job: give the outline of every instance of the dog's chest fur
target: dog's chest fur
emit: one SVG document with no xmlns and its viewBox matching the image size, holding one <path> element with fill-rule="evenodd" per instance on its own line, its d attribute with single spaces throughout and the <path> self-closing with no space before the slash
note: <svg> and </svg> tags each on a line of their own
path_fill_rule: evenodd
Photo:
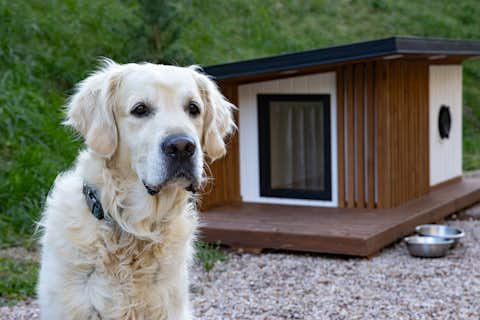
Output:
<svg viewBox="0 0 480 320">
<path fill-rule="evenodd" d="M 119 239 L 108 244 L 100 241 L 98 251 L 102 255 L 97 255 L 90 272 L 84 274 L 85 280 L 85 289 L 90 293 L 93 308 L 102 315 L 108 315 L 113 319 L 121 319 L 125 318 L 132 319 L 150 318 L 157 319 L 167 318 L 169 311 L 166 305 L 180 305 L 185 301 L 175 301 L 182 298 L 183 293 L 175 293 L 179 290 L 184 291 L 189 288 L 182 288 L 182 283 L 186 283 L 186 265 L 187 254 L 185 250 L 174 244 L 155 244 L 136 239 Z M 118 305 L 131 307 L 118 309 Z M 121 233 L 120 237 L 130 237 Z M 102 295 L 105 291 L 110 293 L 107 295 Z M 111 248 L 117 246 L 116 250 Z"/>
</svg>

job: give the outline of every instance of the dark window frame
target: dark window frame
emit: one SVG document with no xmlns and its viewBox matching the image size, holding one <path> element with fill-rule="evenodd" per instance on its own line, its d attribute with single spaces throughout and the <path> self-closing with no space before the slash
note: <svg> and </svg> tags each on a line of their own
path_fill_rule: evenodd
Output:
<svg viewBox="0 0 480 320">
<path fill-rule="evenodd" d="M 330 114 L 331 104 L 331 99 L 330 94 L 257 94 L 258 133 L 260 173 L 260 197 L 269 197 L 300 199 L 332 201 L 332 187 L 331 178 L 332 174 L 331 155 L 331 118 Z M 270 166 L 271 162 L 270 145 L 270 103 L 273 101 L 297 101 L 301 102 L 308 101 L 322 102 L 324 110 L 324 144 L 325 148 L 324 175 L 324 182 L 325 190 L 291 189 L 271 189 L 271 173 Z"/>
</svg>

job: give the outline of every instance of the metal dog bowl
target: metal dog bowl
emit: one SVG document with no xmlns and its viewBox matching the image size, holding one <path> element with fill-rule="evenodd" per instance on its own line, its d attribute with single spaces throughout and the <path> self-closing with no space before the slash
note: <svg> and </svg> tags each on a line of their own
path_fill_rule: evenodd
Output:
<svg viewBox="0 0 480 320">
<path fill-rule="evenodd" d="M 416 227 L 416 232 L 420 235 L 440 238 L 453 240 L 454 242 L 452 246 L 456 245 L 459 241 L 459 240 L 465 236 L 465 234 L 463 230 L 456 228 L 444 225 L 430 224 L 422 225 Z"/>
<path fill-rule="evenodd" d="M 416 236 L 411 236 L 404 239 L 407 246 L 408 251 L 412 256 L 421 257 L 432 258 L 441 257 L 445 256 L 448 251 L 454 242 L 454 240 L 450 239 L 439 238 L 439 237 L 422 236 L 414 235 Z"/>
</svg>

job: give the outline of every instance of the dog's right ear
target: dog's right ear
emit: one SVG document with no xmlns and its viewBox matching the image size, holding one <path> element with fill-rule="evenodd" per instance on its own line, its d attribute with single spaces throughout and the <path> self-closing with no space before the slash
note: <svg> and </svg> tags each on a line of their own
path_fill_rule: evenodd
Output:
<svg viewBox="0 0 480 320">
<path fill-rule="evenodd" d="M 117 130 L 114 113 L 115 93 L 120 83 L 120 78 L 119 65 L 110 60 L 105 60 L 103 67 L 78 84 L 76 88 L 76 92 L 70 99 L 67 105 L 67 114 L 64 124 L 73 127 L 84 137 L 86 145 L 97 154 L 104 157 L 109 158 L 113 155 L 117 147 Z"/>
</svg>

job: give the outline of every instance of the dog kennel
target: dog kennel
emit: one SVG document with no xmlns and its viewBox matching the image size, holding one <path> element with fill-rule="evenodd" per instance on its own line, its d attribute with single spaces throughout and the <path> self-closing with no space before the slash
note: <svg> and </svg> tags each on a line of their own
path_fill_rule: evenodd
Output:
<svg viewBox="0 0 480 320">
<path fill-rule="evenodd" d="M 211 166 L 215 180 L 202 196 L 202 237 L 207 241 L 242 247 L 287 249 L 368 256 L 412 231 L 416 224 L 436 221 L 480 200 L 480 178 L 462 178 L 462 62 L 466 59 L 480 56 L 480 41 L 394 37 L 385 39 L 205 67 L 205 71 L 216 79 L 224 95 L 238 107 L 236 118 L 239 130 L 228 142 L 228 154 Z"/>
</svg>

